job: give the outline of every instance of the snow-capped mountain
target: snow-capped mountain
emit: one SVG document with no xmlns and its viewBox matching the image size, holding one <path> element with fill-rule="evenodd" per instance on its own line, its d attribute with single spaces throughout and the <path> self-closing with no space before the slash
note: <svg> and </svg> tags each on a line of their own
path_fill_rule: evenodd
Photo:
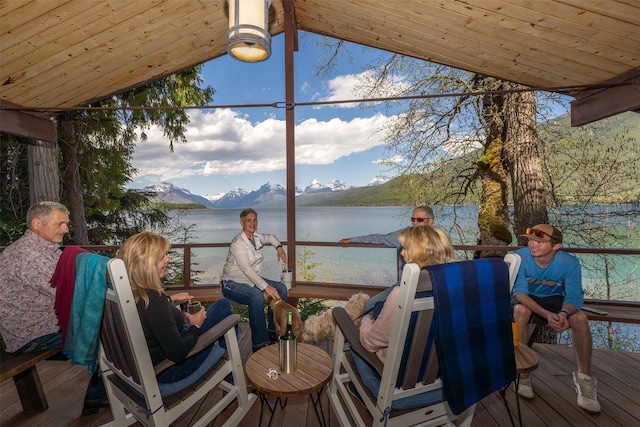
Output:
<svg viewBox="0 0 640 427">
<path fill-rule="evenodd" d="M 375 177 L 372 181 L 369 182 L 367 186 L 376 186 L 386 183 L 384 182 L 388 182 L 384 179 L 379 177 Z"/>
<path fill-rule="evenodd" d="M 216 200 L 211 200 L 211 207 L 232 207 L 243 206 L 242 201 L 249 193 L 247 190 L 238 187 L 224 194 Z"/>
<path fill-rule="evenodd" d="M 211 202 L 214 202 L 218 200 L 227 194 L 228 193 L 217 193 L 219 194 L 209 195 L 204 195 L 202 196 Z"/>
<path fill-rule="evenodd" d="M 195 203 L 210 207 L 211 203 L 205 198 L 199 195 L 192 194 L 188 189 L 180 188 L 170 183 L 162 183 L 145 187 L 139 191 L 150 194 L 157 200 L 168 203 L 185 204 Z"/>
<path fill-rule="evenodd" d="M 335 179 L 326 184 L 322 184 L 317 179 L 313 179 L 308 186 L 304 189 L 303 193 L 307 194 L 342 191 L 353 187 L 340 180 Z"/>
<path fill-rule="evenodd" d="M 279 185 L 268 182 L 256 190 L 249 192 L 243 189 L 238 188 L 226 194 L 221 198 L 211 203 L 213 207 L 222 208 L 235 208 L 255 206 L 270 203 L 276 204 L 280 202 L 286 203 L 286 189 Z"/>
<path fill-rule="evenodd" d="M 286 205 L 286 189 L 279 185 L 268 182 L 256 190 L 250 191 L 240 188 L 236 188 L 226 193 L 202 196 L 192 194 L 189 190 L 181 188 L 169 183 L 164 183 L 146 187 L 140 191 L 152 193 L 156 199 L 170 203 L 196 203 L 215 208 L 238 208 L 253 207 L 262 205 L 281 206 Z M 314 179 L 305 189 L 296 188 L 296 196 L 342 191 L 353 187 L 340 180 L 333 180 L 325 185 Z"/>
</svg>

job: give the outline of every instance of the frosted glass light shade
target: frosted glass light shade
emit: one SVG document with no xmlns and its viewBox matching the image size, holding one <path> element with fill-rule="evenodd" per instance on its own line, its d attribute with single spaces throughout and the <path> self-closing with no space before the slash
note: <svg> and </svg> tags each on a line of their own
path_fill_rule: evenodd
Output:
<svg viewBox="0 0 640 427">
<path fill-rule="evenodd" d="M 268 10 L 271 5 L 271 0 L 227 0 L 229 8 L 229 28 L 226 34 L 226 42 L 227 52 L 236 59 L 246 62 L 257 62 L 265 60 L 269 58 L 271 54 L 271 37 L 268 31 Z"/>
</svg>

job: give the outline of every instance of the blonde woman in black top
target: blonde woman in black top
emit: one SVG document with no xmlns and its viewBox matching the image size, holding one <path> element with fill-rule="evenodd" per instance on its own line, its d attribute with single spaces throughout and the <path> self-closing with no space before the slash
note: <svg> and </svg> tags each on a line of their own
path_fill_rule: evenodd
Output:
<svg viewBox="0 0 640 427">
<path fill-rule="evenodd" d="M 176 301 L 191 300 L 192 296 L 185 292 L 168 297 L 161 287 L 161 279 L 165 276 L 169 258 L 167 254 L 171 243 L 165 238 L 149 231 L 144 231 L 133 236 L 126 240 L 116 255 L 124 261 L 137 307 L 146 341 L 154 367 L 166 357 L 177 364 L 160 373 L 157 377 L 159 383 L 175 383 L 193 375 L 204 364 L 209 366 L 219 359 L 224 351 L 215 343 L 191 357 L 185 358 L 195 345 L 200 334 L 208 330 L 231 313 L 230 304 L 225 298 L 194 314 L 183 312 L 176 306 Z M 179 390 L 169 389 L 174 392 Z"/>
</svg>

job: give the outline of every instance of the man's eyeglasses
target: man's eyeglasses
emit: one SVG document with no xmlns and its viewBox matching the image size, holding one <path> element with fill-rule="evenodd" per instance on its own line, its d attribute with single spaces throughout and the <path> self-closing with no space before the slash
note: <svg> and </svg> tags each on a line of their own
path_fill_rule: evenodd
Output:
<svg viewBox="0 0 640 427">
<path fill-rule="evenodd" d="M 545 232 L 544 231 L 533 228 L 527 228 L 525 232 L 525 234 L 529 235 L 532 234 L 536 236 L 536 237 L 543 238 L 546 236 L 550 238 L 551 240 L 556 241 L 552 236 Z"/>
<path fill-rule="evenodd" d="M 410 218 L 412 222 L 416 222 L 421 223 L 428 220 L 430 220 L 433 218 L 426 218 L 412 217 Z"/>
</svg>

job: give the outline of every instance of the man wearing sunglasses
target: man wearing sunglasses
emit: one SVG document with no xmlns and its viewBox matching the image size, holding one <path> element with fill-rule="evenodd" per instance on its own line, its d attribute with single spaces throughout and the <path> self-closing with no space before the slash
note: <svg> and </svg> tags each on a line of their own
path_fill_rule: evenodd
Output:
<svg viewBox="0 0 640 427">
<path fill-rule="evenodd" d="M 398 274 L 398 284 L 401 278 L 403 268 L 405 263 L 403 258 L 400 254 L 402 247 L 398 237 L 401 230 L 397 230 L 386 234 L 373 234 L 362 236 L 341 239 L 338 243 L 355 243 L 380 244 L 397 248 L 398 264 L 397 270 Z M 415 207 L 410 218 L 412 227 L 434 224 L 434 214 L 432 208 L 425 205 Z M 376 302 L 384 300 L 394 286 L 390 286 L 389 288 L 370 299 L 365 305 L 365 311 L 372 308 Z"/>
<path fill-rule="evenodd" d="M 577 371 L 572 374 L 577 394 L 577 404 L 588 412 L 600 412 L 601 406 L 597 398 L 597 380 L 591 376 L 592 339 L 587 317 L 581 310 L 584 294 L 581 279 L 581 268 L 578 260 L 572 255 L 562 251 L 562 233 L 552 225 L 542 224 L 527 229 L 523 237 L 528 238 L 528 247 L 517 251 L 522 260 L 513 289 L 512 303 L 514 320 L 519 324 L 519 342 L 526 344 L 528 340 L 528 323 L 532 314 L 542 317 L 554 331 L 559 332 L 572 328 L 572 342 L 576 353 Z M 534 394 L 529 373 L 520 376 L 518 393 L 525 398 L 533 398 Z"/>
</svg>

